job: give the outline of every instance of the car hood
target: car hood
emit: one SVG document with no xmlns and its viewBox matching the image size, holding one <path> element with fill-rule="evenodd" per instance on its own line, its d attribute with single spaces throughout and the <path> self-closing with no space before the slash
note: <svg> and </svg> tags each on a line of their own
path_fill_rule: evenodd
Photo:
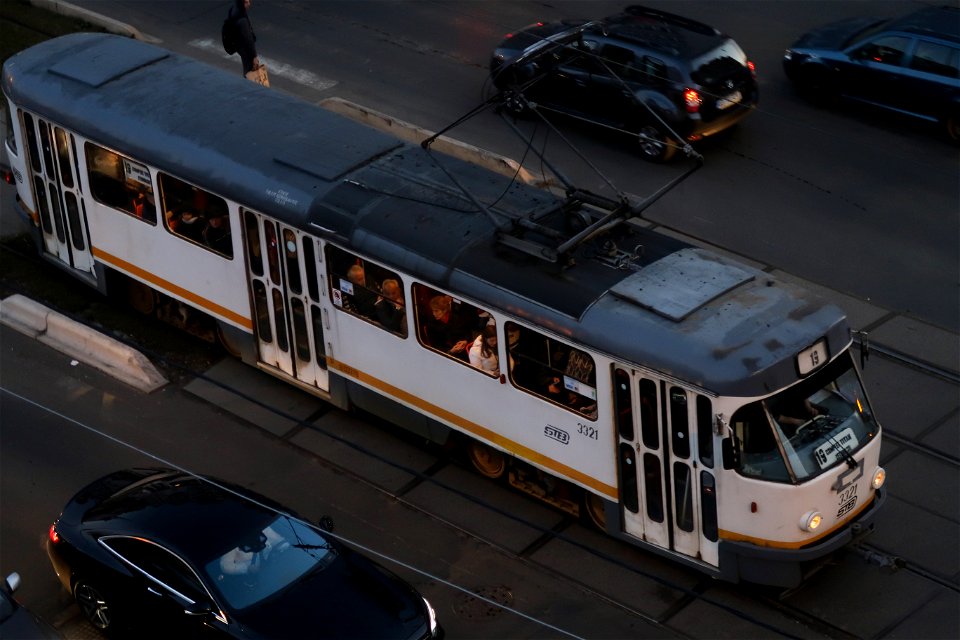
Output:
<svg viewBox="0 0 960 640">
<path fill-rule="evenodd" d="M 852 18 L 826 25 L 807 32 L 796 41 L 792 48 L 797 49 L 801 48 L 837 50 L 845 47 L 854 36 L 873 26 L 880 24 L 885 20 L 874 17 Z"/>
<path fill-rule="evenodd" d="M 429 624 L 423 600 L 414 589 L 379 565 L 347 549 L 340 548 L 338 559 L 322 570 L 312 573 L 275 597 L 239 612 L 233 617 L 254 637 L 368 638 L 416 638 L 426 633 Z"/>
</svg>

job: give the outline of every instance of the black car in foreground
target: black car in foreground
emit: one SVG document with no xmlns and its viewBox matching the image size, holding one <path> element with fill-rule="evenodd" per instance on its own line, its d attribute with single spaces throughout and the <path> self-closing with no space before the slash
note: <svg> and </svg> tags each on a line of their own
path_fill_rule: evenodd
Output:
<svg viewBox="0 0 960 640">
<path fill-rule="evenodd" d="M 888 110 L 940 124 L 953 141 L 960 142 L 960 7 L 954 6 L 924 7 L 904 17 L 891 20 L 865 17 L 853 18 L 821 27 L 803 35 L 785 52 L 783 63 L 785 73 L 801 92 L 814 99 L 825 101 L 840 97 L 867 103 Z"/>
<path fill-rule="evenodd" d="M 47 550 L 60 581 L 73 595 L 86 619 L 102 632 L 134 633 L 137 638 L 157 631 L 158 637 L 305 638 L 382 638 L 423 639 L 443 637 L 430 604 L 409 584 L 268 499 L 235 486 L 169 469 L 134 469 L 115 472 L 89 485 L 71 499 L 49 531 Z"/>
<path fill-rule="evenodd" d="M 751 112 L 758 102 L 758 88 L 754 65 L 734 39 L 705 24 L 670 13 L 632 5 L 619 14 L 598 20 L 569 20 L 557 22 L 539 22 L 507 35 L 495 49 L 490 63 L 491 81 L 503 94 L 506 108 L 520 114 L 534 106 L 539 110 L 557 112 L 636 137 L 642 158 L 660 163 L 669 160 L 679 148 L 730 128 Z"/>
</svg>

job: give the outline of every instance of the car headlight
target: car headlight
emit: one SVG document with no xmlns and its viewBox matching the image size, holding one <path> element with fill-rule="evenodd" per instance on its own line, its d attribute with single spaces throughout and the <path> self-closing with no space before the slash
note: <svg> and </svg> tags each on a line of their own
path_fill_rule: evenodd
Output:
<svg viewBox="0 0 960 640">
<path fill-rule="evenodd" d="M 872 479 L 872 487 L 875 489 L 880 489 L 884 485 L 886 477 L 886 472 L 882 467 L 878 467 L 874 472 Z"/>
<path fill-rule="evenodd" d="M 784 60 L 788 61 L 792 60 L 793 56 L 793 52 L 794 51 L 787 49 L 784 54 Z"/>
<path fill-rule="evenodd" d="M 822 514 L 817 511 L 810 511 L 802 516 L 799 525 L 802 530 L 810 532 L 814 532 L 819 527 L 822 522 Z"/>
<path fill-rule="evenodd" d="M 436 615 L 435 611 L 432 606 L 427 599 L 421 596 L 424 603 L 426 607 L 428 613 L 430 630 L 431 635 L 435 635 L 437 628 L 437 622 Z"/>
</svg>

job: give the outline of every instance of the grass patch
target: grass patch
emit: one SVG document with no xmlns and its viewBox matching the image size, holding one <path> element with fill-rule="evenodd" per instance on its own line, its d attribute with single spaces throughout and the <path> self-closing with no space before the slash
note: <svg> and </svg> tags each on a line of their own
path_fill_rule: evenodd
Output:
<svg viewBox="0 0 960 640">
<path fill-rule="evenodd" d="M 58 36 L 81 31 L 96 32 L 104 32 L 105 30 L 80 19 L 61 15 L 32 5 L 26 0 L 0 0 L 0 54 L 0 64 L 15 53 L 48 39 Z"/>
</svg>

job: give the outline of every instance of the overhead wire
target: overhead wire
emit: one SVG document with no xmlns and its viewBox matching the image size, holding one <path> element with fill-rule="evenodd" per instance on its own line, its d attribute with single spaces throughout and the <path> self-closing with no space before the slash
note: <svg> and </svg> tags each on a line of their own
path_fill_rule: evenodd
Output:
<svg viewBox="0 0 960 640">
<path fill-rule="evenodd" d="M 258 500 L 212 478 L 193 471 L 115 436 L 93 427 L 4 387 L 0 386 L 0 390 L 20 400 L 113 443 L 126 448 L 169 468 L 178 471 L 274 513 L 297 522 L 316 531 L 321 535 L 331 537 L 343 543 L 395 565 L 400 566 L 435 582 L 439 583 L 541 626 L 571 638 L 583 640 L 583 637 L 562 628 L 518 610 L 508 605 L 474 592 L 467 588 L 397 558 L 376 550 L 353 539 L 322 528 L 317 524 L 310 522 Z"/>
</svg>

